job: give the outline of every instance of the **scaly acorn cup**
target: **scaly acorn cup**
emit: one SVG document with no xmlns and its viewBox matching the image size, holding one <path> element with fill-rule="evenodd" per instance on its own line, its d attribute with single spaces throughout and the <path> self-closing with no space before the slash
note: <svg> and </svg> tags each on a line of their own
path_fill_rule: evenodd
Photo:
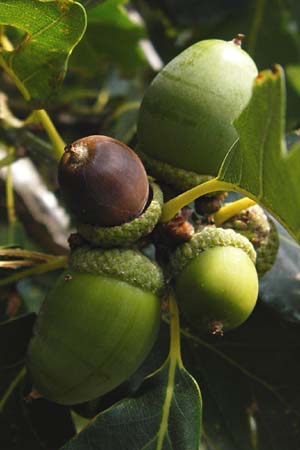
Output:
<svg viewBox="0 0 300 450">
<path fill-rule="evenodd" d="M 174 279 L 176 296 L 181 310 L 187 321 L 195 330 L 207 332 L 214 334 L 223 334 L 224 331 L 232 329 L 242 324 L 248 317 L 255 306 L 258 294 L 258 278 L 254 263 L 256 258 L 255 250 L 247 238 L 231 230 L 225 230 L 221 228 L 207 227 L 197 233 L 186 243 L 178 247 L 170 259 L 170 266 Z"/>
<path fill-rule="evenodd" d="M 206 180 L 200 176 L 216 176 L 226 154 L 238 137 L 233 122 L 240 114 L 251 98 L 253 82 L 258 73 L 256 65 L 248 54 L 240 48 L 241 41 L 240 36 L 229 42 L 213 39 L 201 41 L 191 46 L 168 63 L 156 77 L 146 91 L 139 113 L 138 124 L 138 150 L 150 174 L 163 181 L 173 183 L 179 188 L 182 180 L 182 191 Z"/>
<path fill-rule="evenodd" d="M 279 245 L 279 238 L 276 226 L 272 220 L 267 216 L 262 208 L 258 205 L 254 205 L 240 212 L 239 214 L 232 217 L 227 221 L 222 224 L 222 228 L 230 228 L 248 238 L 253 245 L 255 249 L 257 257 L 256 260 L 256 267 L 259 277 L 262 277 L 266 272 L 272 268 L 277 256 Z"/>
<path fill-rule="evenodd" d="M 139 252 L 131 249 L 117 249 L 105 250 L 83 246 L 76 249 L 71 253 L 69 267 L 61 276 L 45 300 L 39 313 L 27 354 L 26 365 L 33 382 L 33 389 L 49 400 L 62 404 L 75 404 L 90 400 L 109 392 L 130 377 L 138 368 L 149 353 L 156 338 L 160 322 L 160 297 L 164 289 L 163 275 L 159 267 Z"/>
<path fill-rule="evenodd" d="M 138 217 L 128 222 L 119 225 L 108 227 L 101 227 L 77 222 L 77 228 L 80 235 L 89 242 L 94 245 L 106 248 L 125 246 L 129 246 L 140 239 L 140 238 L 149 234 L 154 228 L 158 222 L 161 215 L 163 202 L 163 195 L 159 186 L 155 182 L 150 182 L 150 194 L 151 198 L 144 212 Z"/>
<path fill-rule="evenodd" d="M 63 196 L 67 204 L 74 216 L 79 234 L 88 242 L 102 247 L 127 246 L 151 232 L 160 218 L 163 201 L 163 196 L 159 186 L 152 182 L 150 184 L 144 167 L 138 156 L 128 146 L 117 140 L 103 135 L 92 135 L 78 140 L 66 147 L 65 152 L 60 162 L 58 172 L 58 179 Z"/>
</svg>

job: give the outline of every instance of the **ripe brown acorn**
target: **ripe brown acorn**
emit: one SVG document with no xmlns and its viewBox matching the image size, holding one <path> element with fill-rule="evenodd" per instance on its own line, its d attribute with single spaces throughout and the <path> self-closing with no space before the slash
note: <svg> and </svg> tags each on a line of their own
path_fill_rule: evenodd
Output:
<svg viewBox="0 0 300 450">
<path fill-rule="evenodd" d="M 118 140 L 102 135 L 92 135 L 80 139 L 66 147 L 65 152 L 59 164 L 58 179 L 62 193 L 71 211 L 79 223 L 101 226 L 113 226 L 128 222 L 139 216 L 145 208 L 149 195 L 149 184 L 146 172 L 141 161 L 134 151 Z"/>
</svg>

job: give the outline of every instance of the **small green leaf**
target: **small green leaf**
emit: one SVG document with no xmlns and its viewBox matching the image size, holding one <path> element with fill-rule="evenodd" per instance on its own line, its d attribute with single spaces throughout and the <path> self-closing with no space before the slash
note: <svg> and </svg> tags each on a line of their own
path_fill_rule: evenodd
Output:
<svg viewBox="0 0 300 450">
<path fill-rule="evenodd" d="M 144 449 L 151 450 L 165 450 L 169 449 L 184 450 L 198 450 L 201 415 L 199 392 L 197 385 L 187 371 L 177 366 L 170 380 L 171 364 L 168 359 L 166 363 L 155 375 L 150 377 L 145 381 L 136 397 L 125 400 L 117 404 L 98 416 L 76 437 L 64 446 L 62 450 L 91 450 L 95 448 L 99 450 L 140 450 Z"/>
<path fill-rule="evenodd" d="M 86 12 L 80 3 L 69 0 L 60 1 L 20 0 L 2 0 L 0 11 L 0 24 L 15 27 L 25 33 L 25 37 L 12 50 L 8 49 L 0 51 L 0 65 L 6 70 L 21 92 L 26 100 L 31 100 L 41 107 L 49 97 L 57 93 L 65 75 L 70 54 L 82 37 L 86 27 Z"/>
<path fill-rule="evenodd" d="M 300 241 L 300 147 L 299 142 L 295 143 L 288 152 L 284 140 L 285 90 L 284 73 L 281 67 L 276 66 L 275 72 L 265 71 L 260 73 L 255 82 L 252 99 L 235 123 L 240 139 L 227 154 L 218 176 L 218 180 L 231 184 L 238 190 L 254 199 L 264 206 L 290 233 L 296 240 Z"/>
</svg>

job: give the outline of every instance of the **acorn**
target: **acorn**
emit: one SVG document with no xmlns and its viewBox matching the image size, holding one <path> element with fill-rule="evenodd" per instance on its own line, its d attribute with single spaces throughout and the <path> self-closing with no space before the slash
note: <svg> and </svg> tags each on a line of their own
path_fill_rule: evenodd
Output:
<svg viewBox="0 0 300 450">
<path fill-rule="evenodd" d="M 96 245 L 108 247 L 131 244 L 152 231 L 160 217 L 163 201 L 162 193 L 158 185 L 149 181 L 143 164 L 135 152 L 118 140 L 103 135 L 92 135 L 78 140 L 65 148 L 65 152 L 59 163 L 58 174 L 59 184 L 67 205 L 74 216 L 79 234 L 87 241 Z"/>
<path fill-rule="evenodd" d="M 34 391 L 52 401 L 65 405 L 80 403 L 94 399 L 112 390 L 130 377 L 138 368 L 149 353 L 155 341 L 160 323 L 160 298 L 164 290 L 164 282 L 162 273 L 159 267 L 138 251 L 129 249 L 117 249 L 105 250 L 82 245 L 71 252 L 68 270 L 63 273 L 45 299 L 35 325 L 33 336 L 29 344 L 26 360 L 27 369 L 32 379 Z"/>
<path fill-rule="evenodd" d="M 125 246 L 130 246 L 144 236 L 150 234 L 158 222 L 161 215 L 163 203 L 163 195 L 159 185 L 151 181 L 150 186 L 150 200 L 145 210 L 141 215 L 129 222 L 123 223 L 124 224 L 108 227 L 101 227 L 88 224 L 83 224 L 77 221 L 77 230 L 84 239 L 96 246 L 99 246 L 107 248 Z"/>
<path fill-rule="evenodd" d="M 190 240 L 177 248 L 170 259 L 170 266 L 173 277 L 176 297 L 178 301 L 180 309 L 187 321 L 195 330 L 220 335 L 225 331 L 233 329 L 239 326 L 248 318 L 255 306 L 258 294 L 258 278 L 255 266 L 256 254 L 254 248 L 247 238 L 231 230 L 226 230 L 209 226 L 194 235 Z"/>
<path fill-rule="evenodd" d="M 241 49 L 241 40 L 240 36 L 229 42 L 215 39 L 203 40 L 191 46 L 168 63 L 154 79 L 146 91 L 140 108 L 138 120 L 138 150 L 149 172 L 158 179 L 175 185 L 183 190 L 205 181 L 205 177 L 216 176 L 226 154 L 238 138 L 233 122 L 241 113 L 251 99 L 253 82 L 258 73 L 256 65 L 250 56 Z"/>
<path fill-rule="evenodd" d="M 140 158 L 127 146 L 118 140 L 102 135 L 92 135 L 78 140 L 65 148 L 65 152 L 59 163 L 58 174 L 58 180 L 63 195 L 71 211 L 79 222 L 100 226 L 113 226 L 128 222 L 141 214 L 144 209 L 149 197 L 149 184 L 146 172 Z"/>
</svg>

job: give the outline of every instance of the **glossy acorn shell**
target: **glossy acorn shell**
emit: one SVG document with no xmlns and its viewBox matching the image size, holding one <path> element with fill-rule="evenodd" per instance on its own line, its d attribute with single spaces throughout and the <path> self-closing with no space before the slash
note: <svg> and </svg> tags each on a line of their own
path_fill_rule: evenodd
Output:
<svg viewBox="0 0 300 450">
<path fill-rule="evenodd" d="M 61 404 L 72 404 L 84 402 L 93 399 L 110 391 L 127 379 L 136 371 L 148 354 L 156 338 L 160 322 L 160 303 L 158 297 L 153 293 L 108 276 L 79 272 L 68 269 L 59 279 L 45 301 L 37 320 L 34 335 L 30 342 L 26 362 L 28 371 L 33 381 L 34 388 L 45 398 Z"/>
<path fill-rule="evenodd" d="M 214 326 L 219 325 L 223 331 L 232 329 L 242 324 L 250 315 L 256 303 L 258 294 L 258 276 L 253 262 L 244 250 L 230 246 L 225 247 L 214 247 L 206 249 L 187 264 L 180 274 L 175 279 L 175 290 L 180 308 L 187 321 L 196 331 L 213 332 Z"/>
<path fill-rule="evenodd" d="M 250 100 L 254 80 L 257 74 L 257 68 L 250 56 L 235 43 L 212 39 L 198 42 L 184 51 L 167 64 L 155 78 L 146 91 L 139 113 L 138 126 L 138 150 L 155 159 L 169 164 L 174 167 L 204 175 L 216 175 L 226 154 L 238 137 L 233 122 L 240 114 Z"/>
<path fill-rule="evenodd" d="M 85 224 L 101 226 L 115 226 L 131 221 L 142 213 L 148 200 L 149 194 L 149 185 L 147 175 L 142 162 L 133 150 L 118 140 L 103 135 L 93 135 L 78 140 L 66 147 L 65 152 L 59 163 L 58 174 L 58 180 L 65 201 L 78 222 Z"/>
</svg>

